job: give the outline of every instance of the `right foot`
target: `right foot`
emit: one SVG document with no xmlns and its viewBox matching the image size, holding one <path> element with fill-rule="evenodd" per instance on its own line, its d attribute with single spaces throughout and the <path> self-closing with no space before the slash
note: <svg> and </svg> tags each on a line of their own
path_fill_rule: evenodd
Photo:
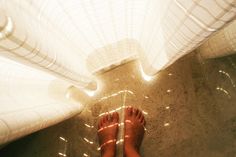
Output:
<svg viewBox="0 0 236 157">
<path fill-rule="evenodd" d="M 128 157 L 130 156 L 134 157 L 135 156 L 139 156 L 139 148 L 141 144 L 143 137 L 144 133 L 144 129 L 145 121 L 144 117 L 141 111 L 135 108 L 131 107 L 127 107 L 125 110 L 125 136 L 124 147 L 125 155 Z"/>
<path fill-rule="evenodd" d="M 98 126 L 98 136 L 100 145 L 101 153 L 102 157 L 113 157 L 115 156 L 116 148 L 116 144 L 117 134 L 118 128 L 119 116 L 117 112 L 112 113 L 114 114 L 107 114 L 101 118 L 99 123 Z"/>
</svg>

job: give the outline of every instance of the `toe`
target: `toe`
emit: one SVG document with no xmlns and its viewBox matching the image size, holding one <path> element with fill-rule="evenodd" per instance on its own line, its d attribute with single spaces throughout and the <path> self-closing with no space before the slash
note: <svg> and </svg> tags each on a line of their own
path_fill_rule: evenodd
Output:
<svg viewBox="0 0 236 157">
<path fill-rule="evenodd" d="M 126 114 L 125 112 L 126 116 L 131 116 L 132 114 L 132 108 L 130 106 L 126 108 Z"/>
<path fill-rule="evenodd" d="M 139 120 L 142 116 L 142 111 L 140 110 L 138 110 L 138 113 L 137 116 Z"/>
<path fill-rule="evenodd" d="M 105 125 L 107 120 L 106 119 L 106 115 L 104 115 L 102 120 L 103 126 Z"/>
<path fill-rule="evenodd" d="M 115 112 L 112 114 L 113 120 L 113 122 L 118 122 L 119 120 L 119 116 L 117 112 Z"/>
<path fill-rule="evenodd" d="M 133 108 L 133 115 L 137 116 L 138 115 L 138 111 L 140 111 L 136 108 Z"/>
<path fill-rule="evenodd" d="M 108 112 L 105 117 L 105 121 L 106 123 L 109 122 L 109 121 L 110 117 L 109 119 L 110 114 Z"/>
<path fill-rule="evenodd" d="M 113 122 L 113 113 L 110 113 L 109 116 L 109 122 Z"/>
</svg>

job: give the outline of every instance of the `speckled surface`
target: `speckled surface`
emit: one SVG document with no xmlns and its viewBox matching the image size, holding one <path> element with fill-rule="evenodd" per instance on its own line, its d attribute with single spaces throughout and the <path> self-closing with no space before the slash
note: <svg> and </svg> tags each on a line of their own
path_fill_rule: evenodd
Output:
<svg viewBox="0 0 236 157">
<path fill-rule="evenodd" d="M 236 55 L 217 59 L 205 60 L 191 54 L 179 60 L 168 68 L 158 74 L 149 81 L 145 81 L 142 77 L 138 61 L 133 61 L 125 64 L 101 74 L 98 76 L 102 84 L 99 92 L 93 97 L 86 101 L 86 107 L 82 113 L 76 117 L 54 126 L 43 130 L 15 142 L 0 150 L 0 157 L 53 157 L 65 155 L 71 157 L 82 157 L 87 155 L 91 157 L 99 156 L 96 132 L 97 123 L 100 114 L 109 111 L 116 109 L 122 106 L 133 106 L 137 107 L 146 113 L 145 116 L 147 123 L 145 137 L 141 149 L 141 157 L 235 157 L 236 155 Z M 123 111 L 121 108 L 119 111 L 122 120 Z M 117 147 L 122 148 L 122 141 Z M 122 126 L 120 130 L 122 138 Z M 117 152 L 120 153 L 121 149 Z"/>
</svg>

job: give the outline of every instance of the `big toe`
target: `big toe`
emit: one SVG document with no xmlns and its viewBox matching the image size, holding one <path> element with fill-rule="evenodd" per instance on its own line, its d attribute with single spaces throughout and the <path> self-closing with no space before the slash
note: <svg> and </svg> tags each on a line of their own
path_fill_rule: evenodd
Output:
<svg viewBox="0 0 236 157">
<path fill-rule="evenodd" d="M 136 108 L 133 108 L 133 116 L 137 116 L 139 112 L 140 111 Z"/>
<path fill-rule="evenodd" d="M 137 117 L 138 119 L 142 119 L 140 118 L 143 117 L 142 111 L 140 110 L 138 110 Z"/>
<path fill-rule="evenodd" d="M 132 109 L 133 111 L 132 106 L 131 108 L 130 106 L 126 108 L 125 111 L 125 116 L 127 117 L 132 115 Z"/>
</svg>

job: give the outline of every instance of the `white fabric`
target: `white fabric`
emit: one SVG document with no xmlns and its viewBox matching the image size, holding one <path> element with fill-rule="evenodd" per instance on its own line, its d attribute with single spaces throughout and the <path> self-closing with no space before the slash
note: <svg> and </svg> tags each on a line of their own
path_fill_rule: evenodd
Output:
<svg viewBox="0 0 236 157">
<path fill-rule="evenodd" d="M 226 27 L 215 34 L 208 40 L 198 48 L 197 49 L 196 51 L 204 58 L 213 58 L 225 56 L 235 53 L 236 53 L 236 20 L 234 20 L 227 26 Z"/>
<path fill-rule="evenodd" d="M 141 59 L 145 58 L 143 65 L 147 65 L 144 69 L 146 73 L 154 74 L 185 54 L 191 51 L 210 35 L 235 17 L 235 0 L 219 0 L 215 1 L 211 0 L 167 0 L 163 1 L 159 0 L 95 0 L 33 0 L 29 1 L 23 0 L 0 0 L 0 5 L 6 16 L 12 18 L 14 25 L 13 32 L 7 39 L 0 41 L 0 52 L 5 53 L 13 53 L 22 59 L 30 60 L 32 63 L 60 74 L 64 77 L 71 79 L 79 85 L 86 85 L 93 80 L 91 73 L 86 66 L 94 67 L 92 73 L 96 70 L 98 65 L 102 65 L 107 66 L 107 59 L 111 65 L 113 61 L 111 58 L 116 57 L 115 61 L 130 55 L 132 47 L 141 47 L 142 51 L 137 53 L 144 53 Z M 114 54 L 108 56 L 106 54 L 97 55 L 102 59 L 90 59 L 87 57 L 98 49 L 105 47 L 110 44 L 114 44 L 114 48 L 105 50 L 110 54 Z M 122 53 L 117 49 L 121 48 L 114 43 L 124 41 L 134 40 L 138 42 L 125 48 Z M 37 52 L 32 52 L 35 48 Z M 11 50 L 15 48 L 13 52 Z"/>
<path fill-rule="evenodd" d="M 68 118 L 80 112 L 82 108 L 82 105 L 78 103 L 71 103 L 70 101 L 66 101 L 65 95 L 60 93 L 66 93 L 67 86 L 62 83 L 55 86 L 55 78 L 49 75 L 39 71 L 14 62 L 10 60 L 0 57 L 0 125 L 0 144 L 10 141 L 28 134 L 44 128 L 59 122 Z M 63 88 L 59 86 L 64 86 Z M 58 90 L 53 90 L 56 88 Z M 57 98 L 61 97 L 61 99 Z"/>
</svg>

